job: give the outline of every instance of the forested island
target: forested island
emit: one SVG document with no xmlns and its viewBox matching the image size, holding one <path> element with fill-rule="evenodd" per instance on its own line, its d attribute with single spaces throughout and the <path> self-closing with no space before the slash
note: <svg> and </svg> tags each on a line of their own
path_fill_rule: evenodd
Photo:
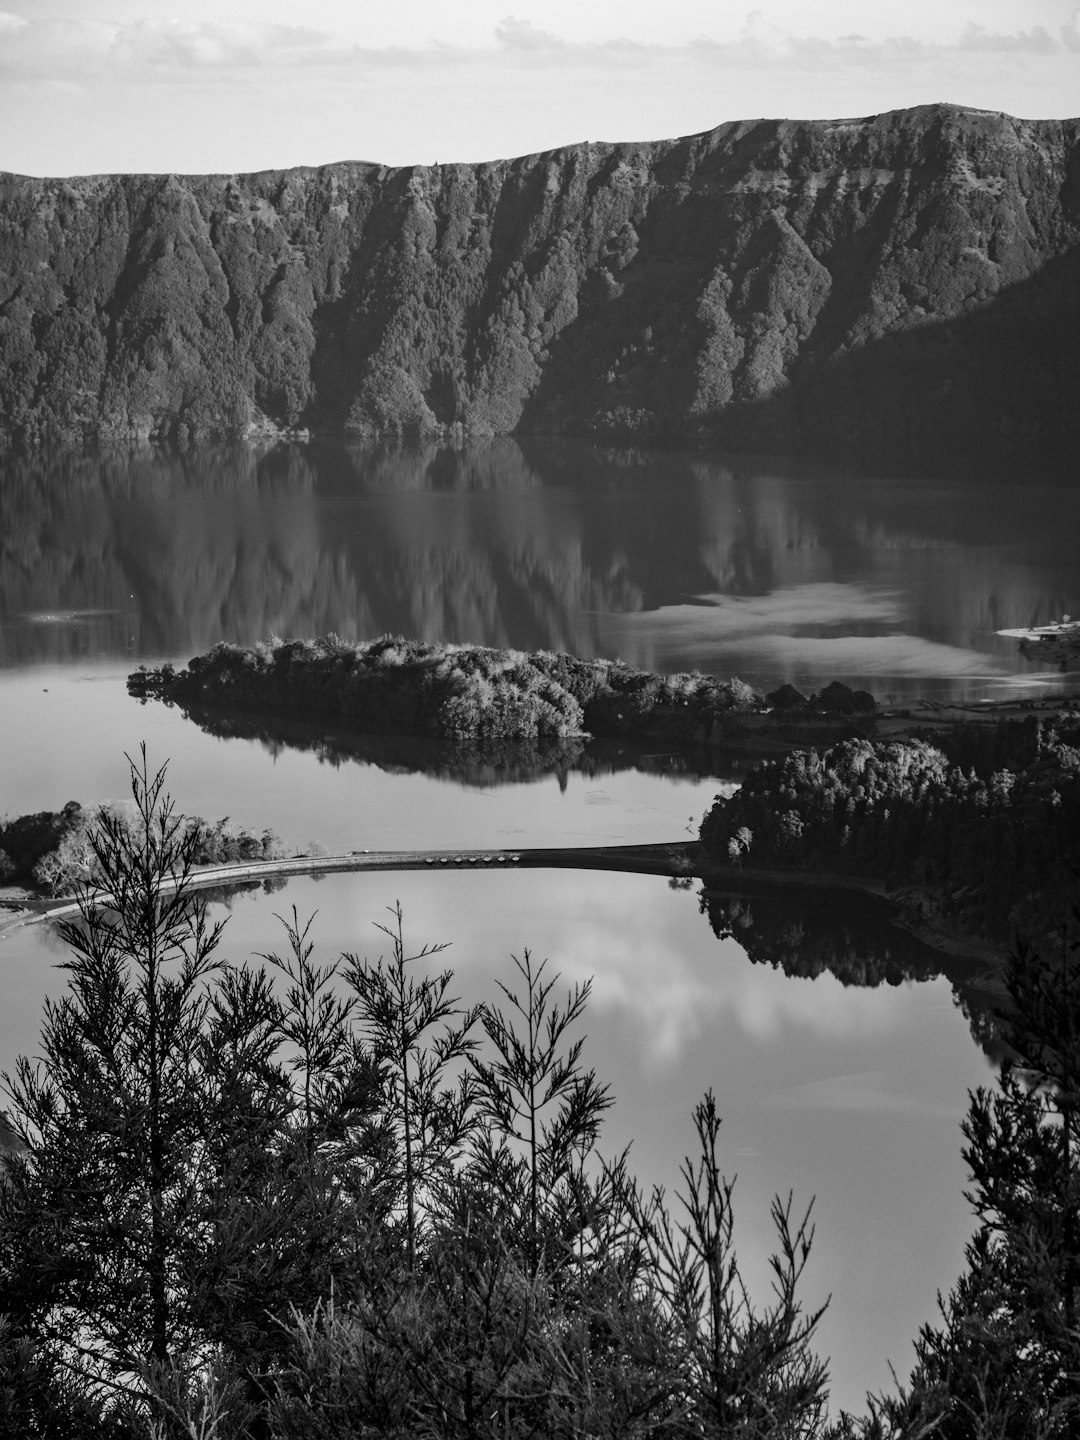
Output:
<svg viewBox="0 0 1080 1440">
<path fill-rule="evenodd" d="M 703 860 L 716 865 L 879 882 L 906 915 L 1004 946 L 1016 933 L 1036 933 L 1060 923 L 1071 874 L 1080 867 L 1080 717 L 1070 710 L 921 729 L 917 718 L 889 738 L 875 737 L 878 708 L 872 695 L 834 682 L 809 699 L 787 684 L 763 698 L 737 679 L 721 680 L 697 673 L 665 676 L 563 654 L 438 646 L 388 636 L 355 645 L 335 637 L 243 647 L 221 644 L 183 669 L 137 670 L 128 679 L 132 695 L 163 699 L 207 716 L 248 710 L 328 719 L 359 732 L 432 735 L 480 756 L 491 745 L 593 736 L 657 741 L 672 749 L 743 744 L 789 752 L 753 766 L 735 795 L 718 798 L 700 827 Z"/>
<path fill-rule="evenodd" d="M 1006 944 L 1018 934 L 1046 937 L 1066 922 L 1070 895 L 1080 870 L 1080 717 L 1071 711 L 1056 716 L 1001 719 L 995 724 L 958 724 L 896 740 L 850 739 L 824 749 L 798 749 L 783 758 L 757 763 L 734 796 L 718 798 L 702 823 L 701 842 L 710 854 L 769 868 L 820 871 L 879 879 L 897 900 L 923 915 L 934 915 L 959 929 Z"/>
<path fill-rule="evenodd" d="M 871 695 L 835 682 L 808 699 L 788 685 L 765 699 L 737 678 L 723 680 L 697 672 L 663 676 L 606 660 L 584 660 L 562 653 L 427 644 L 396 635 L 357 644 L 332 636 L 310 640 L 270 641 L 247 647 L 221 643 L 177 672 L 170 664 L 153 671 L 142 667 L 128 677 L 128 691 L 138 698 L 156 698 L 185 706 L 252 708 L 341 720 L 359 731 L 388 734 L 426 734 L 470 744 L 590 735 L 611 738 L 649 738 L 687 746 L 717 744 L 767 724 L 782 729 L 791 724 L 814 724 L 834 732 L 876 711 Z"/>
</svg>

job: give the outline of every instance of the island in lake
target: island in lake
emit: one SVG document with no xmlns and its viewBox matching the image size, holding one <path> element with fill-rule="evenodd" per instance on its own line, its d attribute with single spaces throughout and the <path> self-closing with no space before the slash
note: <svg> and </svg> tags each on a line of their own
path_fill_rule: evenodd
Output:
<svg viewBox="0 0 1080 1440">
<path fill-rule="evenodd" d="M 129 691 L 212 714 L 227 710 L 316 717 L 359 731 L 429 734 L 477 751 L 489 744 L 595 737 L 661 742 L 669 750 L 744 743 L 791 753 L 755 764 L 734 794 L 719 797 L 702 823 L 694 869 L 730 865 L 765 871 L 826 875 L 881 886 L 917 921 L 1004 945 L 1020 932 L 1041 937 L 1064 921 L 1069 876 L 1080 867 L 1080 717 L 1068 706 L 1034 711 L 1021 720 L 993 710 L 982 720 L 885 716 L 889 737 L 877 738 L 878 706 L 871 695 L 834 682 L 809 699 L 788 685 L 762 698 L 737 679 L 721 680 L 701 674 L 655 675 L 610 662 L 471 646 L 430 646 L 393 636 L 354 645 L 336 637 L 243 647 L 223 644 L 181 669 L 138 670 L 128 677 Z"/>
</svg>

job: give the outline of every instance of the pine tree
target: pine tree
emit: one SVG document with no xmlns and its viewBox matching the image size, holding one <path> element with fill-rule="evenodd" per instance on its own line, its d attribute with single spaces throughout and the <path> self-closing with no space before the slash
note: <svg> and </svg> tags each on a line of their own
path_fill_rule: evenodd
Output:
<svg viewBox="0 0 1080 1440">
<path fill-rule="evenodd" d="M 937 1414 L 926 1434 L 961 1440 L 1073 1440 L 1080 1432 L 1080 1358 L 1078 1232 L 1080 1177 L 1077 1128 L 1080 1099 L 1080 977 L 1077 973 L 1079 911 L 1074 906 L 1072 927 L 1063 927 L 1056 946 L 1040 950 L 1018 943 L 1011 957 L 1006 977 L 1012 1008 L 1001 1016 L 1013 1051 L 1001 1070 L 996 1092 L 981 1088 L 972 1095 L 963 1131 L 972 1187 L 967 1196 L 980 1222 L 967 1250 L 967 1268 L 942 1308 L 942 1326 L 922 1331 L 910 1393 L 885 1410 L 896 1432 L 906 1434 L 914 1412 Z"/>
</svg>

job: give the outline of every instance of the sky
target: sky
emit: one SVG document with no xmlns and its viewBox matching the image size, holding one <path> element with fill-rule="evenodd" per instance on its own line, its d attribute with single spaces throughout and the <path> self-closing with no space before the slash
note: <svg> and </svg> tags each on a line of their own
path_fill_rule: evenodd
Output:
<svg viewBox="0 0 1080 1440">
<path fill-rule="evenodd" d="M 302 0 L 32 0 L 0 0 L 0 170 L 49 176 L 121 171 L 228 173 L 352 159 L 406 166 L 505 158 L 578 142 L 660 139 L 707 130 L 725 121 L 760 117 L 841 118 L 942 101 L 1040 119 L 1080 116 L 1080 6 L 1076 0 L 873 0 L 647 0 Z"/>
</svg>

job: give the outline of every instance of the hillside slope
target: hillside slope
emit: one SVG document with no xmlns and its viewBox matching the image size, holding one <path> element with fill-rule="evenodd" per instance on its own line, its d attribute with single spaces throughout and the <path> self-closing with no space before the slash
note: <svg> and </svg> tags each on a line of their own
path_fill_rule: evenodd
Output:
<svg viewBox="0 0 1080 1440">
<path fill-rule="evenodd" d="M 298 427 L 363 435 L 561 432 L 890 455 L 1014 439 L 1075 440 L 1080 424 L 1080 121 L 1035 121 L 933 105 L 856 121 L 731 123 L 702 135 L 649 144 L 585 144 L 505 162 L 396 170 L 357 162 L 234 177 L 108 176 L 63 180 L 0 176 L 0 439 L 24 443 L 85 437 L 186 437 Z"/>
</svg>

